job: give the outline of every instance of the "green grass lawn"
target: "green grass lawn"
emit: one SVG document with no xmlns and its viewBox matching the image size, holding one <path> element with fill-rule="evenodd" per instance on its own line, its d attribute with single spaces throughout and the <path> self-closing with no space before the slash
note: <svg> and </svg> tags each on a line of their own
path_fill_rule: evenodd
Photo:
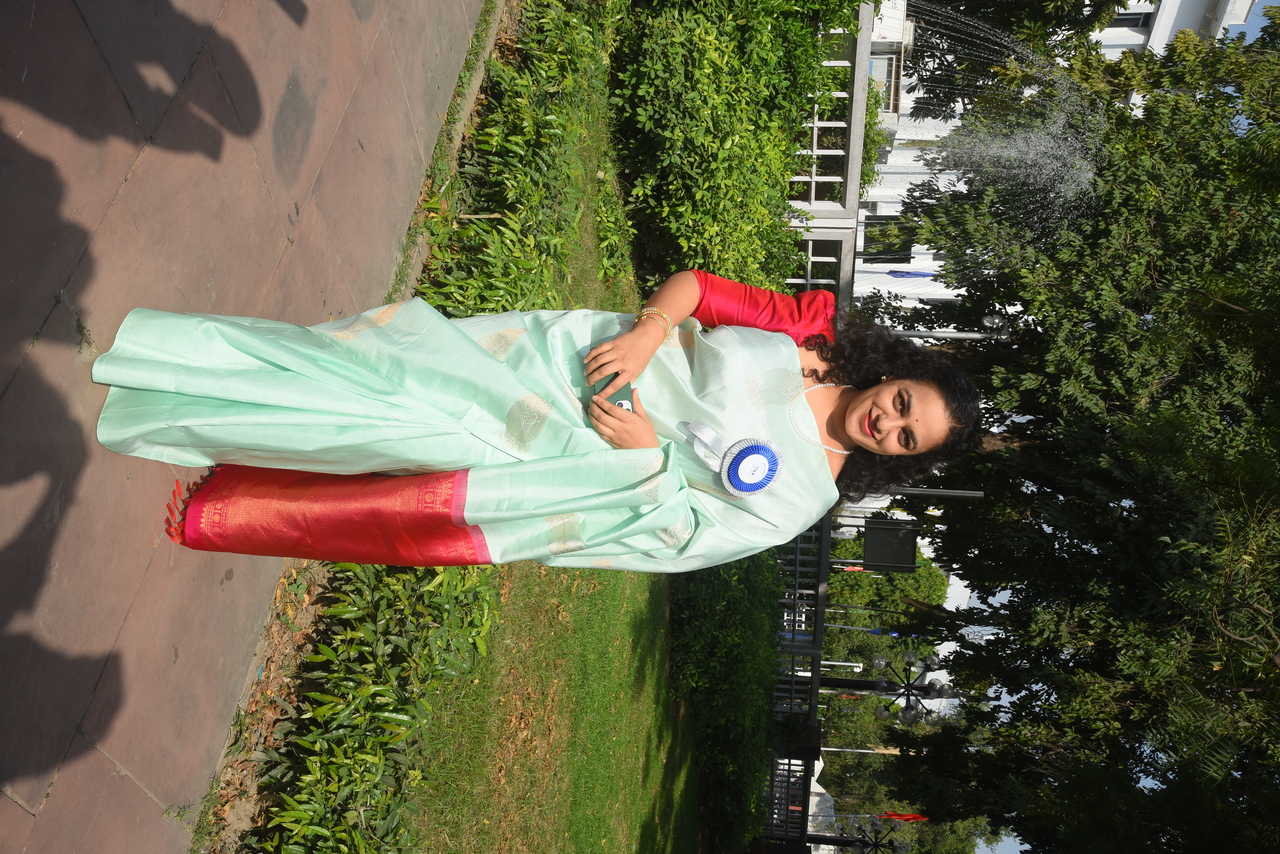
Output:
<svg viewBox="0 0 1280 854">
<path fill-rule="evenodd" d="M 420 850 L 435 852 L 521 851 L 538 852 L 697 852 L 698 829 L 691 746 L 667 687 L 667 580 L 660 576 L 602 571 L 569 571 L 519 564 L 496 569 L 502 601 L 487 660 L 462 684 L 444 685 L 433 698 L 434 721 L 421 745 L 429 773 L 424 789 L 414 800 Z"/>
</svg>

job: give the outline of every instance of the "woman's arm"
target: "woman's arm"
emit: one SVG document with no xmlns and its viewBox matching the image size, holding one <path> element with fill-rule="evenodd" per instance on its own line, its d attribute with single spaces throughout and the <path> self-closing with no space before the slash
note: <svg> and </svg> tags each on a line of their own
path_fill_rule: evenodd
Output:
<svg viewBox="0 0 1280 854">
<path fill-rule="evenodd" d="M 743 326 L 788 334 L 800 347 L 815 334 L 834 340 L 834 295 L 824 290 L 807 291 L 793 296 L 750 286 L 700 271 L 684 271 L 671 276 L 651 297 L 644 307 L 665 313 L 673 328 L 692 315 L 708 328 L 720 325 Z M 638 320 L 634 329 L 593 349 L 586 357 L 587 379 L 592 385 L 613 374 L 618 374 L 601 393 L 606 396 L 639 377 L 669 332 L 661 316 L 644 315 Z"/>
<path fill-rule="evenodd" d="M 600 393 L 600 397 L 607 397 L 623 385 L 639 377 L 667 335 L 667 328 L 659 317 L 647 315 L 638 320 L 634 328 L 598 346 L 588 353 L 586 360 L 587 381 L 593 385 L 612 374 L 618 374 Z M 654 308 L 666 314 L 673 328 L 691 316 L 700 301 L 701 291 L 697 277 L 691 270 L 674 274 L 657 289 L 646 303 L 644 308 Z"/>
<path fill-rule="evenodd" d="M 700 288 L 700 298 L 692 314 L 706 327 L 725 325 L 748 327 L 786 334 L 800 347 L 815 334 L 834 340 L 833 320 L 835 309 L 834 295 L 829 291 L 817 289 L 791 295 L 750 286 L 701 271 L 693 271 Z"/>
<path fill-rule="evenodd" d="M 632 329 L 596 347 L 587 354 L 585 367 L 588 382 L 593 385 L 611 375 L 616 375 L 608 385 L 594 396 L 588 414 L 593 425 L 604 439 L 616 448 L 633 449 L 658 446 L 657 436 L 640 402 L 638 390 L 633 391 L 634 412 L 606 405 L 607 396 L 641 375 L 669 332 L 667 325 L 656 315 L 641 315 Z M 673 328 L 690 316 L 699 302 L 701 293 L 698 280 L 694 273 L 686 271 L 674 275 L 655 291 L 644 307 L 663 312 Z"/>
</svg>

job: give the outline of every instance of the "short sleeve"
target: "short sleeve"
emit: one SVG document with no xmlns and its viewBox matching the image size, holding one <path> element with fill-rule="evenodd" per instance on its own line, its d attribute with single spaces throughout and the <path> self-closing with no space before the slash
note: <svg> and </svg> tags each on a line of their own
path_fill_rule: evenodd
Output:
<svg viewBox="0 0 1280 854">
<path fill-rule="evenodd" d="M 750 327 L 787 334 L 798 346 L 814 335 L 821 335 L 829 341 L 834 340 L 835 295 L 821 289 L 807 291 L 793 296 L 750 286 L 701 271 L 694 270 L 700 289 L 700 300 L 692 315 L 707 327 L 723 325 Z"/>
</svg>

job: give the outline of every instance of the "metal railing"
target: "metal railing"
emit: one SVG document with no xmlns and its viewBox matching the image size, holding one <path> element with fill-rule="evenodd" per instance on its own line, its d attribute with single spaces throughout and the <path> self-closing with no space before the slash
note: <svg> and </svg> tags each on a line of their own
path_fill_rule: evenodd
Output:
<svg viewBox="0 0 1280 854">
<path fill-rule="evenodd" d="M 805 841 L 808 831 L 810 788 L 814 770 L 814 761 L 809 759 L 774 757 L 765 792 L 766 811 L 764 837 L 770 839 L 786 841 Z"/>
<path fill-rule="evenodd" d="M 780 841 L 804 842 L 808 832 L 810 787 L 819 750 L 818 721 L 819 676 L 825 623 L 832 526 L 830 516 L 778 550 L 779 570 L 785 586 L 781 601 L 783 608 L 778 677 L 774 689 L 774 712 L 776 719 L 793 721 L 793 728 L 807 732 L 809 737 L 778 745 L 771 766 L 764 793 L 766 806 L 764 838 Z"/>
</svg>

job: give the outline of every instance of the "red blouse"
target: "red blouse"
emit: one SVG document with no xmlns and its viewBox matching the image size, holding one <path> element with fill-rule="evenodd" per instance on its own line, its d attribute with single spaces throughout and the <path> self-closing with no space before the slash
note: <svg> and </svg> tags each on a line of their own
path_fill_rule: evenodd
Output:
<svg viewBox="0 0 1280 854">
<path fill-rule="evenodd" d="M 830 341 L 834 340 L 835 299 L 833 293 L 820 289 L 803 292 L 792 296 L 747 285 L 694 269 L 700 289 L 700 299 L 692 315 L 706 327 L 722 325 L 744 326 L 787 334 L 799 346 L 812 335 L 820 334 Z"/>
</svg>

